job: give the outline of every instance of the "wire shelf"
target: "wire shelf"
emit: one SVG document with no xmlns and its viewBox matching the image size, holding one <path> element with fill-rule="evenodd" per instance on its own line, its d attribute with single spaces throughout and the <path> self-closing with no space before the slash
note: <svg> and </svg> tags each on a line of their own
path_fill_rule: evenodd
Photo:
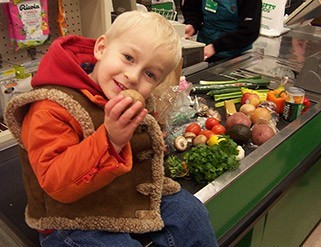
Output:
<svg viewBox="0 0 321 247">
<path fill-rule="evenodd" d="M 172 21 L 176 20 L 177 15 L 177 11 L 172 10 L 160 9 L 156 8 L 152 8 L 151 11 L 154 12 L 158 13 L 164 17 L 169 20 L 173 20 Z"/>
</svg>

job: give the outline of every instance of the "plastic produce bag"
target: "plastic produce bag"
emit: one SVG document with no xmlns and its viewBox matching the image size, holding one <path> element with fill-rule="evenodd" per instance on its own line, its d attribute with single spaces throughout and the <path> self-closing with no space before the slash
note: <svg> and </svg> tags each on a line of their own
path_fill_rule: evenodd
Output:
<svg viewBox="0 0 321 247">
<path fill-rule="evenodd" d="M 261 25 L 260 34 L 265 35 L 271 37 L 276 37 L 289 30 L 291 30 L 289 28 L 285 28 L 283 24 L 284 20 L 285 7 L 286 3 L 287 0 L 263 0 L 262 3 L 262 10 Z"/>
</svg>

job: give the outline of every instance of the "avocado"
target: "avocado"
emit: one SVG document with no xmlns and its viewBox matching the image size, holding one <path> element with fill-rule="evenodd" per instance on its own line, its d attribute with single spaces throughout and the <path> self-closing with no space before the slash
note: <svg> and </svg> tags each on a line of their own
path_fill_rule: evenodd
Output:
<svg viewBox="0 0 321 247">
<path fill-rule="evenodd" d="M 229 128 L 228 129 L 226 133 L 228 135 L 238 144 L 243 144 L 247 142 L 251 137 L 251 129 L 247 126 L 243 124 L 237 124 L 235 125 L 234 125 Z"/>
</svg>

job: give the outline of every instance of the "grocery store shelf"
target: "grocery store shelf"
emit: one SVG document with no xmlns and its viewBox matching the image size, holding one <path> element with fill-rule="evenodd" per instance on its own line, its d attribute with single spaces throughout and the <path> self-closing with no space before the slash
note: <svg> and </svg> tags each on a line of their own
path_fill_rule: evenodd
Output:
<svg viewBox="0 0 321 247">
<path fill-rule="evenodd" d="M 10 131 L 8 130 L 6 125 L 2 122 L 0 122 L 0 151 L 1 151 L 10 147 L 17 144 L 13 137 Z"/>
</svg>

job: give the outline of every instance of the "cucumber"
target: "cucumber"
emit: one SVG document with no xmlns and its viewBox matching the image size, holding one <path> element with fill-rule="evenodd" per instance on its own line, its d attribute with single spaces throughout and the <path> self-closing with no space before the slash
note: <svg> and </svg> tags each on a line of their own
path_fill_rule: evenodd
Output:
<svg viewBox="0 0 321 247">
<path fill-rule="evenodd" d="M 238 98 L 242 97 L 242 93 L 240 92 L 232 92 L 230 93 L 218 94 L 214 95 L 214 101 L 218 102 L 217 101 L 232 99 L 234 98 Z"/>
<path fill-rule="evenodd" d="M 212 90 L 207 93 L 207 95 L 212 96 L 220 94 L 231 93 L 236 92 L 240 92 L 241 94 L 241 88 L 235 87 L 237 88 L 230 88 L 216 89 Z"/>
</svg>

